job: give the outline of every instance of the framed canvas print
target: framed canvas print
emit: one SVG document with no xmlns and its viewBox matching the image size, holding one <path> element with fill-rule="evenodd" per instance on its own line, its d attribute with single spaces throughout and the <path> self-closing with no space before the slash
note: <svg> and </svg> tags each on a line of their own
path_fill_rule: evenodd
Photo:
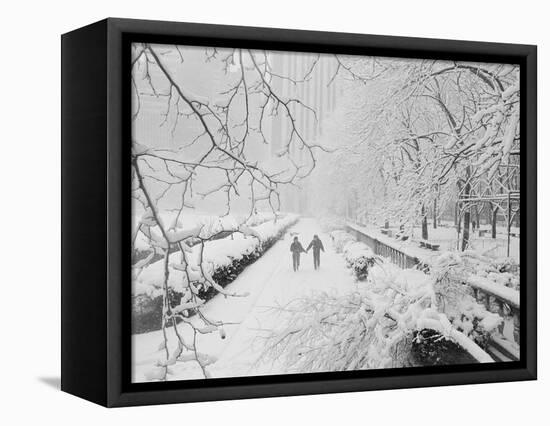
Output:
<svg viewBox="0 0 550 426">
<path fill-rule="evenodd" d="M 115 19 L 108 19 L 62 36 L 62 390 L 107 406 L 118 406 L 536 379 L 536 46 Z"/>
</svg>

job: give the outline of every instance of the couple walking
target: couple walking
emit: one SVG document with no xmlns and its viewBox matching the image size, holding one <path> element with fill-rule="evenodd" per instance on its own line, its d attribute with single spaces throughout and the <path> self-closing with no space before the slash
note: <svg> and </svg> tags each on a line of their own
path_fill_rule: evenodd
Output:
<svg viewBox="0 0 550 426">
<path fill-rule="evenodd" d="M 324 253 L 324 248 L 322 242 L 319 238 L 318 235 L 314 235 L 313 239 L 305 250 L 299 241 L 297 236 L 295 236 L 292 243 L 290 247 L 290 251 L 292 252 L 293 266 L 294 271 L 298 271 L 300 264 L 300 254 L 308 252 L 311 247 L 313 249 L 313 253 L 314 269 L 317 270 L 320 266 L 320 253 L 321 249 Z"/>
</svg>

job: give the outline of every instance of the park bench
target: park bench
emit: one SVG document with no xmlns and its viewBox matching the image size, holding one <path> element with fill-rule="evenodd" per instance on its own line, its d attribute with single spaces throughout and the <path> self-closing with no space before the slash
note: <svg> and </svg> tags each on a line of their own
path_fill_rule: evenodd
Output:
<svg viewBox="0 0 550 426">
<path fill-rule="evenodd" d="M 389 229 L 383 228 L 381 228 L 380 231 L 382 234 L 387 235 L 389 231 Z"/>
<path fill-rule="evenodd" d="M 441 244 L 436 244 L 431 242 L 427 240 L 421 240 L 419 241 L 420 247 L 422 247 L 427 248 L 435 251 L 439 249 L 440 245 Z"/>
<path fill-rule="evenodd" d="M 409 239 L 409 235 L 408 235 L 403 231 L 398 231 L 400 232 L 396 233 L 395 238 L 402 241 L 405 241 Z"/>
</svg>

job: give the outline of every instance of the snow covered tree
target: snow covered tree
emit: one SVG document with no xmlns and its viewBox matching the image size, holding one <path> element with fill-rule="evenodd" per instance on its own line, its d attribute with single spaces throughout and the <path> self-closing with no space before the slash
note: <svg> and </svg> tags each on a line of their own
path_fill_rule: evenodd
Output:
<svg viewBox="0 0 550 426">
<path fill-rule="evenodd" d="M 467 63 L 428 60 L 424 61 L 388 58 L 336 57 L 341 65 L 338 72 L 349 75 L 347 104 L 341 118 L 345 125 L 341 127 L 341 155 L 328 160 L 343 185 L 358 188 L 360 202 L 379 220 L 391 219 L 401 224 L 422 223 L 422 238 L 428 238 L 427 216 L 430 206 L 441 212 L 451 203 L 474 196 L 476 182 L 483 177 L 495 177 L 510 161 L 510 154 L 517 150 L 519 139 L 519 68 L 512 65 Z M 469 245 L 470 211 L 465 209 L 462 226 L 462 251 Z"/>
</svg>

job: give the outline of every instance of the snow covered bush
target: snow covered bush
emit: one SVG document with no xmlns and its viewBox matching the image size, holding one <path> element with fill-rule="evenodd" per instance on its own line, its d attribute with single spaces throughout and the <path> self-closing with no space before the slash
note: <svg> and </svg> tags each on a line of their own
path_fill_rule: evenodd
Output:
<svg viewBox="0 0 550 426">
<path fill-rule="evenodd" d="M 184 220 L 177 218 L 177 214 L 173 212 L 164 212 L 159 215 L 159 219 L 164 223 L 170 224 L 171 229 L 185 232 L 194 231 L 198 229 L 203 229 L 203 234 L 208 234 L 210 240 L 215 240 L 222 239 L 228 236 L 243 223 L 250 227 L 256 227 L 267 222 L 274 222 L 280 219 L 284 219 L 284 215 L 276 214 L 269 212 L 258 212 L 248 218 L 233 214 L 222 217 L 204 214 L 200 215 L 187 213 Z M 144 225 L 142 224 L 139 228 L 134 230 L 135 234 L 133 238 L 133 242 L 132 265 L 143 259 L 147 258 L 150 253 L 152 248 L 147 234 L 139 232 Z M 188 244 L 193 245 L 199 243 L 200 240 L 191 238 Z M 152 261 L 159 260 L 162 256 L 159 251 Z M 170 248 L 171 253 L 179 250 L 176 245 Z M 139 223 L 143 217 L 134 218 L 134 223 Z"/>
<path fill-rule="evenodd" d="M 343 253 L 345 259 L 348 267 L 353 270 L 356 277 L 359 281 L 363 281 L 367 279 L 369 270 L 371 268 L 380 260 L 367 245 L 361 242 L 357 242 L 352 235 L 344 231 L 333 231 L 330 235 L 337 253 Z"/>
<path fill-rule="evenodd" d="M 377 262 L 381 261 L 366 244 L 359 242 L 349 242 L 344 246 L 343 253 L 348 267 L 352 269 L 356 277 L 359 281 L 363 281 L 367 279 L 369 271 Z"/>
</svg>

